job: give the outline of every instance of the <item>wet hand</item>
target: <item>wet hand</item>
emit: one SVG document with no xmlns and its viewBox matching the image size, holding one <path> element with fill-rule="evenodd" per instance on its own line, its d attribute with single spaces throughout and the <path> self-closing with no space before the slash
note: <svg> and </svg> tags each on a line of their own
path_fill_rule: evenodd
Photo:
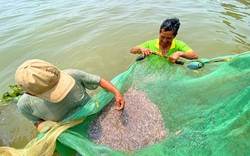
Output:
<svg viewBox="0 0 250 156">
<path fill-rule="evenodd" d="M 121 114 L 119 115 L 122 115 L 122 109 L 123 110 L 125 105 L 125 101 L 122 95 L 119 93 L 120 94 L 116 94 L 115 97 L 115 101 L 116 107 L 113 109 L 120 111 L 121 111 Z"/>
<path fill-rule="evenodd" d="M 140 48 L 141 54 L 142 52 L 143 57 L 146 57 L 152 53 L 150 50 L 151 49 L 145 48 Z"/>
<path fill-rule="evenodd" d="M 173 54 L 169 56 L 169 61 L 173 63 L 174 63 L 178 60 L 181 55 L 181 52 L 177 52 L 173 53 Z"/>
</svg>

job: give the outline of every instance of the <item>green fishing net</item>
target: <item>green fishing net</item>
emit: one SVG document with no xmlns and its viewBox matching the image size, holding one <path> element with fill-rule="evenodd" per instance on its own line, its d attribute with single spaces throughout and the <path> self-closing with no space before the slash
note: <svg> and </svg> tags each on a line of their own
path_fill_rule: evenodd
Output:
<svg viewBox="0 0 250 156">
<path fill-rule="evenodd" d="M 250 155 L 250 119 L 249 121 L 250 113 L 250 56 L 249 51 L 241 54 L 235 55 L 225 56 L 209 59 L 187 60 L 183 59 L 184 65 L 172 64 L 158 56 L 152 55 L 140 61 L 134 61 L 127 70 L 114 78 L 111 82 L 124 94 L 130 88 L 145 92 L 147 96 L 159 109 L 164 120 L 164 124 L 169 130 L 169 134 L 165 139 L 150 146 L 135 150 L 118 151 L 106 146 L 93 143 L 88 136 L 88 128 L 91 122 L 97 115 L 103 107 L 109 103 L 113 98 L 112 94 L 104 90 L 95 95 L 80 111 L 61 122 L 54 130 L 72 123 L 77 119 L 83 119 L 80 123 L 75 124 L 55 133 L 59 136 L 54 140 L 57 152 L 64 156 L 75 155 L 77 153 L 88 156 L 93 155 L 121 155 L 150 156 L 155 155 L 159 156 L 172 155 L 176 156 L 191 155 L 203 156 L 214 155 L 236 156 Z M 54 133 L 46 133 L 39 134 L 37 139 L 30 143 L 28 148 L 18 150 L 27 155 L 43 155 L 44 150 L 30 152 L 34 142 L 41 142 L 42 145 L 53 144 L 53 141 L 47 142 L 45 138 L 51 138 Z M 186 66 L 195 61 L 202 63 L 203 67 L 197 70 L 191 70 Z M 0 154 L 8 155 L 8 149 L 0 148 Z M 36 145 L 35 149 L 40 148 Z M 51 152 L 53 154 L 54 148 Z"/>
</svg>

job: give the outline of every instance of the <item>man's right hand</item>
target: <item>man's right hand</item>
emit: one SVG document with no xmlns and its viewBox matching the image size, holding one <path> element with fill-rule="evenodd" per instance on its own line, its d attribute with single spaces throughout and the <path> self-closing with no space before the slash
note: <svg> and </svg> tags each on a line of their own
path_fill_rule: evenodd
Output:
<svg viewBox="0 0 250 156">
<path fill-rule="evenodd" d="M 130 53 L 137 54 L 142 54 L 142 55 L 144 58 L 151 54 L 151 53 L 150 49 L 142 47 L 134 46 L 136 47 L 133 47 L 130 51 Z"/>
<path fill-rule="evenodd" d="M 139 48 L 144 58 L 151 54 L 152 52 L 151 53 L 150 49 L 141 47 L 142 48 Z"/>
</svg>

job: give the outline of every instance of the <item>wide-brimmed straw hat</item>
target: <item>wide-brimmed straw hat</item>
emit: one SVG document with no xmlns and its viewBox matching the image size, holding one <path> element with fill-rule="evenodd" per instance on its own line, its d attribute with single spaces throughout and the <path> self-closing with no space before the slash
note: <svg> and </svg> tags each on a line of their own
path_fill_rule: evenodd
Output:
<svg viewBox="0 0 250 156">
<path fill-rule="evenodd" d="M 41 98 L 48 101 L 56 103 L 60 102 L 69 92 L 75 84 L 75 80 L 69 75 L 60 70 L 50 63 L 42 60 L 37 59 L 33 59 L 25 62 L 20 66 L 18 68 L 16 71 L 15 76 L 15 80 L 18 85 L 26 92 Z"/>
</svg>

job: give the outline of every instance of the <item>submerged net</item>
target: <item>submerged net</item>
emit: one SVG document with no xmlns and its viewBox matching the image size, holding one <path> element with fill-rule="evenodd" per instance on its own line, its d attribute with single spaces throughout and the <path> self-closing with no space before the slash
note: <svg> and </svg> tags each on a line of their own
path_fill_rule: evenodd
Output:
<svg viewBox="0 0 250 156">
<path fill-rule="evenodd" d="M 57 124 L 50 130 L 46 133 L 42 133 L 25 148 L 16 150 L 11 148 L 5 147 L 0 147 L 0 155 L 8 155 L 8 153 L 17 153 L 25 155 L 45 155 L 53 155 L 54 148 L 44 148 L 43 144 L 47 146 L 55 145 L 57 152 L 64 156 L 75 155 L 76 151 L 82 155 L 134 155 L 138 156 L 155 155 L 197 155 L 201 156 L 214 155 L 250 155 L 250 122 L 249 118 L 250 114 L 250 56 L 249 52 L 238 55 L 225 56 L 209 59 L 198 59 L 205 66 L 198 70 L 191 70 L 186 67 L 192 61 L 184 60 L 185 64 L 181 65 L 172 64 L 158 56 L 150 56 L 142 61 L 134 62 L 128 70 L 115 77 L 111 82 L 123 93 L 127 92 L 131 89 L 137 92 L 143 92 L 150 101 L 157 106 L 163 119 L 164 125 L 169 131 L 169 134 L 154 144 L 137 149 L 120 150 L 107 146 L 94 143 L 89 136 L 88 130 L 92 122 L 102 113 L 101 109 L 105 107 L 113 98 L 112 94 L 104 90 L 95 95 L 80 111 L 64 120 L 61 124 Z"/>
</svg>

